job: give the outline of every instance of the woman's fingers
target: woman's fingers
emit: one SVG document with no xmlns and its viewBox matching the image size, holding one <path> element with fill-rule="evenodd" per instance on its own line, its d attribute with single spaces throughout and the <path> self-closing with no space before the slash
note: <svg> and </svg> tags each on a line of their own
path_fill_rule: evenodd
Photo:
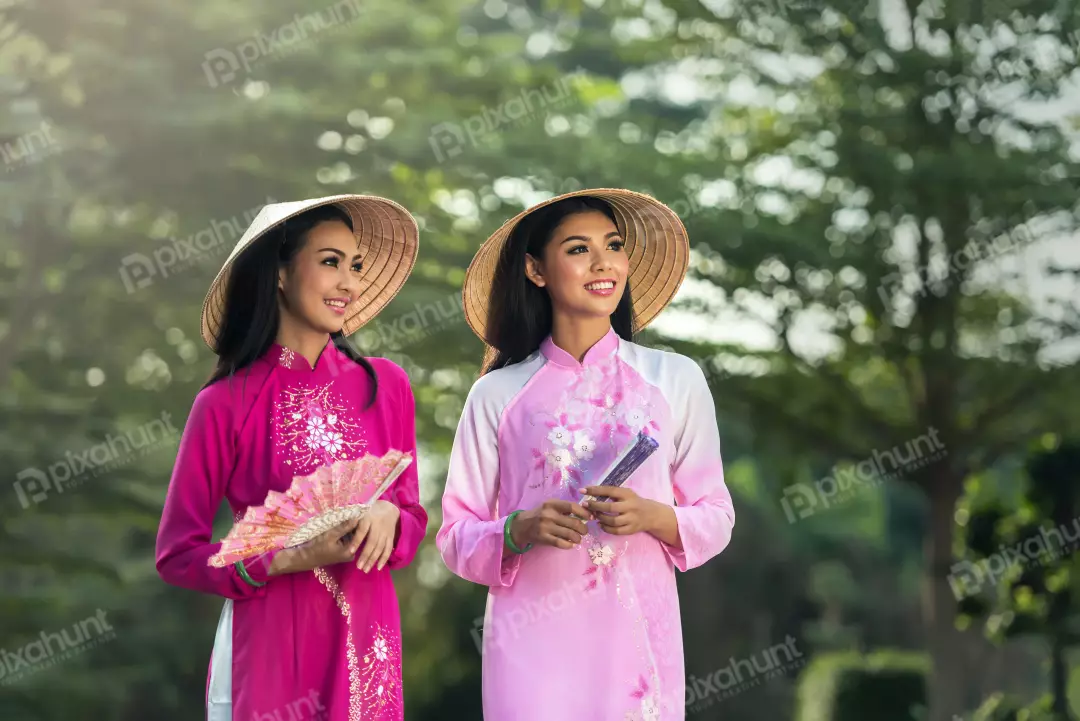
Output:
<svg viewBox="0 0 1080 721">
<path fill-rule="evenodd" d="M 564 500 L 559 500 L 553 499 L 544 504 L 558 515 L 568 516 L 569 515 L 574 515 L 591 520 L 592 514 L 579 504 Z"/>
<path fill-rule="evenodd" d="M 394 548 L 394 537 L 395 533 L 392 531 L 388 536 L 384 545 L 383 552 L 379 560 L 378 569 L 381 570 L 388 564 L 389 559 L 393 552 Z"/>
<path fill-rule="evenodd" d="M 614 513 L 613 507 L 617 504 L 613 502 L 607 501 L 588 501 L 586 502 L 588 510 L 595 514 L 610 513 Z"/>
<path fill-rule="evenodd" d="M 369 536 L 368 541 L 359 557 L 357 561 L 357 568 L 365 571 L 366 572 L 370 566 L 371 559 L 378 548 L 378 544 L 373 537 Z"/>
<path fill-rule="evenodd" d="M 633 520 L 628 513 L 622 513 L 620 514 L 605 516 L 598 519 L 598 523 L 605 528 L 615 527 L 615 528 L 629 525 Z"/>
<path fill-rule="evenodd" d="M 564 539 L 549 535 L 544 539 L 548 545 L 554 546 L 561 549 L 567 550 L 575 548 L 576 544 Z"/>
<path fill-rule="evenodd" d="M 583 533 L 579 533 L 572 528 L 561 525 L 553 525 L 547 529 L 547 534 L 554 539 L 561 539 L 571 544 L 571 547 L 580 543 Z"/>
<path fill-rule="evenodd" d="M 603 517 L 598 520 L 601 530 L 613 535 L 626 535 L 632 532 L 636 519 L 627 514 Z"/>
<path fill-rule="evenodd" d="M 356 528 L 355 534 L 351 545 L 350 546 L 348 557 L 354 556 L 369 534 L 371 527 L 371 522 L 369 518 L 365 516 L 359 523 Z"/>
<path fill-rule="evenodd" d="M 579 491 L 584 495 L 588 495 L 610 499 L 614 501 L 623 500 L 631 497 L 636 494 L 631 489 L 620 486 L 589 486 Z"/>
<path fill-rule="evenodd" d="M 587 533 L 587 527 L 584 521 L 567 516 L 559 516 L 551 519 L 556 526 L 577 532 L 580 536 Z"/>
<path fill-rule="evenodd" d="M 569 513 L 580 518 L 592 519 L 594 515 L 589 509 L 577 503 L 569 503 L 570 508 Z"/>
<path fill-rule="evenodd" d="M 385 560 L 388 555 L 388 551 L 390 544 L 390 539 L 386 536 L 380 545 L 378 552 L 373 557 L 370 568 L 376 570 L 380 570 L 385 563 Z"/>
</svg>

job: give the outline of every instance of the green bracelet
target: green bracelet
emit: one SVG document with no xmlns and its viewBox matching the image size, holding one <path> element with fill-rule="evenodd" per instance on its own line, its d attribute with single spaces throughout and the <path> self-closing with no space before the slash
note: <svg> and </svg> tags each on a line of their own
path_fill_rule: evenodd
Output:
<svg viewBox="0 0 1080 721">
<path fill-rule="evenodd" d="M 514 519 L 518 514 L 522 512 L 520 509 L 509 514 L 504 524 L 504 539 L 507 546 L 516 554 L 523 554 L 532 548 L 534 544 L 528 543 L 524 549 L 520 549 L 513 541 L 511 533 L 511 526 Z"/>
<path fill-rule="evenodd" d="M 266 585 L 265 582 L 260 583 L 252 579 L 242 561 L 235 561 L 234 566 L 243 580 L 252 586 L 257 588 Z"/>
</svg>

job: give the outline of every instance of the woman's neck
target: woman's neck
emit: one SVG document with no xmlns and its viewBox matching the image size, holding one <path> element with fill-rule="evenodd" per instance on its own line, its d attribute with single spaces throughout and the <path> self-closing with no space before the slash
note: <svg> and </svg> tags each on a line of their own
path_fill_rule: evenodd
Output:
<svg viewBox="0 0 1080 721">
<path fill-rule="evenodd" d="M 583 362 L 586 353 L 611 330 L 610 318 L 578 318 L 556 315 L 553 321 L 551 336 L 554 344 L 571 355 L 579 362 Z"/>
<path fill-rule="evenodd" d="M 329 334 L 309 327 L 301 327 L 283 314 L 275 340 L 278 345 L 285 347 L 300 355 L 306 359 L 310 367 L 314 368 L 317 361 L 330 340 Z"/>
</svg>

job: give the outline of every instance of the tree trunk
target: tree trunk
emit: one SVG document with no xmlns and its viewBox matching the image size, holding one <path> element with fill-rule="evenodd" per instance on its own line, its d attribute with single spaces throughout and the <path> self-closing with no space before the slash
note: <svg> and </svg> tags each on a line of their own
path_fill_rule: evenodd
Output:
<svg viewBox="0 0 1080 721">
<path fill-rule="evenodd" d="M 928 469 L 931 475 L 926 486 L 930 525 L 925 540 L 925 555 L 926 567 L 923 586 L 924 627 L 927 634 L 927 645 L 931 659 L 931 673 L 928 686 L 929 706 L 928 721 L 951 721 L 965 711 L 966 681 L 962 634 L 955 628 L 956 598 L 948 579 L 953 561 L 952 548 L 955 506 L 962 490 L 962 477 L 942 464 L 936 468 Z"/>
</svg>

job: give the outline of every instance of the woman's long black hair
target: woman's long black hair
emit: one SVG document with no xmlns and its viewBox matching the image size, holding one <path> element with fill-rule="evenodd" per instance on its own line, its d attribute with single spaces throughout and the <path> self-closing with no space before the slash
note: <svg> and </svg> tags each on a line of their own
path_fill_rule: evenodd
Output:
<svg viewBox="0 0 1080 721">
<path fill-rule="evenodd" d="M 488 303 L 487 336 L 489 347 L 485 355 L 481 375 L 523 360 L 536 351 L 552 329 L 553 314 L 550 298 L 546 290 L 535 285 L 526 275 L 526 254 L 541 258 L 557 227 L 570 215 L 595 211 L 601 212 L 617 225 L 613 211 L 606 202 L 586 195 L 566 199 L 544 207 L 528 215 L 515 227 L 503 248 L 497 264 Z M 636 324 L 628 279 L 624 292 L 615 310 L 610 316 L 613 330 L 624 339 L 632 342 Z"/>
<path fill-rule="evenodd" d="M 276 338 L 279 327 L 278 283 L 280 267 L 289 263 L 303 247 L 310 230 L 322 222 L 341 222 L 354 231 L 351 215 L 335 205 L 324 205 L 299 214 L 265 234 L 235 260 L 227 283 L 223 318 L 217 336 L 217 366 L 204 387 L 224 378 L 231 377 L 249 366 L 267 351 Z M 348 357 L 361 366 L 371 379 L 372 385 L 368 406 L 375 402 L 378 380 L 373 366 L 349 344 L 341 331 L 331 334 L 332 343 Z"/>
</svg>

